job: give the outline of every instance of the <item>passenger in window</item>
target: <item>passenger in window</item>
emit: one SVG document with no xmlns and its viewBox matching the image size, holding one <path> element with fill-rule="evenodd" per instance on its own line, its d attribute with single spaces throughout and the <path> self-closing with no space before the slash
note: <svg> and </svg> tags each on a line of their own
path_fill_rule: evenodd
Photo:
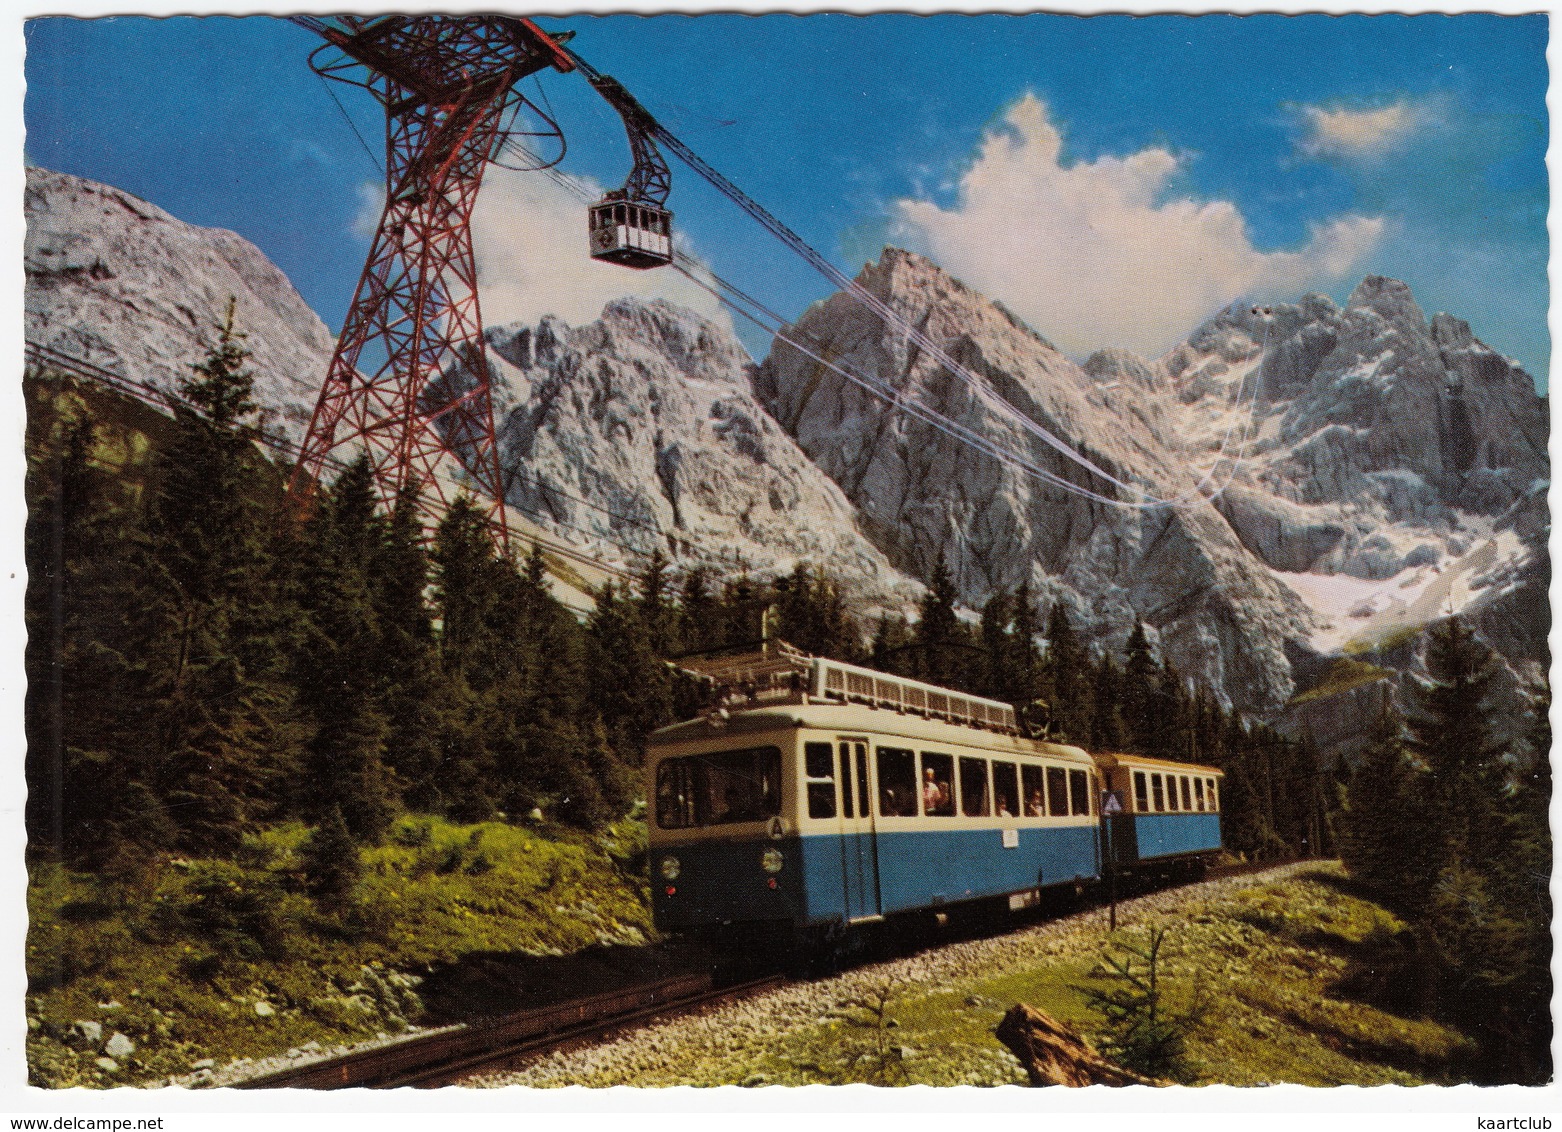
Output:
<svg viewBox="0 0 1562 1132">
<path fill-rule="evenodd" d="M 924 809 L 927 814 L 940 814 L 947 810 L 950 803 L 951 794 L 948 782 L 936 779 L 934 768 L 929 767 L 924 769 L 923 797 Z"/>
<path fill-rule="evenodd" d="M 1032 791 L 1025 808 L 1025 815 L 1029 817 L 1039 817 L 1045 815 L 1045 805 L 1041 790 L 1037 789 Z"/>
</svg>

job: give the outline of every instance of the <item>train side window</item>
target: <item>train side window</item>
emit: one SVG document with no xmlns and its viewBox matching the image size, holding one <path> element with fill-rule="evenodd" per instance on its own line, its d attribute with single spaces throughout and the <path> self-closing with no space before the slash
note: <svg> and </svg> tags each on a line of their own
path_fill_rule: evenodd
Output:
<svg viewBox="0 0 1562 1132">
<path fill-rule="evenodd" d="M 954 759 L 952 755 L 922 751 L 922 773 L 919 780 L 923 803 L 923 811 L 926 816 L 954 816 L 956 812 L 954 777 Z"/>
<path fill-rule="evenodd" d="M 1193 787 L 1196 811 L 1202 812 L 1206 810 L 1206 806 L 1204 788 L 1204 780 L 1196 777 L 1193 781 Z"/>
<path fill-rule="evenodd" d="M 1046 812 L 1043 768 L 1032 765 L 1024 765 L 1021 770 L 1024 805 L 1024 817 L 1044 817 Z"/>
<path fill-rule="evenodd" d="M 971 817 L 990 816 L 991 812 L 988 787 L 988 762 L 983 758 L 961 757 L 959 761 L 959 777 L 961 812 L 963 816 Z"/>
<path fill-rule="evenodd" d="M 1162 776 L 1158 774 L 1150 774 L 1154 812 L 1164 812 L 1166 808 Z"/>
<path fill-rule="evenodd" d="M 994 798 L 996 815 L 1000 817 L 1013 817 L 1020 815 L 1019 802 L 1019 782 L 1016 764 L 994 761 L 993 766 Z"/>
<path fill-rule="evenodd" d="M 1185 812 L 1193 809 L 1190 790 L 1190 782 L 1189 778 L 1185 776 L 1180 776 L 1180 787 L 1182 808 Z"/>
<path fill-rule="evenodd" d="M 1048 766 L 1046 770 L 1047 790 L 1050 816 L 1068 816 L 1069 806 L 1067 783 L 1067 773 L 1065 768 Z"/>
<path fill-rule="evenodd" d="M 879 812 L 881 816 L 917 816 L 917 786 L 915 756 L 913 751 L 881 747 L 876 750 L 879 788 Z"/>
<path fill-rule="evenodd" d="M 805 744 L 805 770 L 809 818 L 828 819 L 836 816 L 837 804 L 834 749 L 829 742 L 811 742 Z"/>
<path fill-rule="evenodd" d="M 1167 797 L 1167 809 L 1175 813 L 1179 808 L 1177 785 L 1177 777 L 1169 774 L 1165 776 Z"/>
<path fill-rule="evenodd" d="M 850 743 L 845 742 L 838 743 L 840 766 L 842 815 L 847 818 L 854 817 L 853 780 Z"/>
<path fill-rule="evenodd" d="M 1212 778 L 1208 780 L 1207 792 L 1209 801 L 1209 809 L 1212 811 L 1218 811 L 1219 807 L 1216 783 L 1215 779 Z"/>
<path fill-rule="evenodd" d="M 1069 772 L 1069 781 L 1072 813 L 1076 816 L 1088 815 L 1090 811 L 1090 784 L 1087 772 L 1072 768 Z"/>
<path fill-rule="evenodd" d="M 1142 813 L 1149 811 L 1149 805 L 1147 779 L 1145 772 L 1135 771 L 1133 775 L 1134 785 L 1135 812 Z"/>
</svg>

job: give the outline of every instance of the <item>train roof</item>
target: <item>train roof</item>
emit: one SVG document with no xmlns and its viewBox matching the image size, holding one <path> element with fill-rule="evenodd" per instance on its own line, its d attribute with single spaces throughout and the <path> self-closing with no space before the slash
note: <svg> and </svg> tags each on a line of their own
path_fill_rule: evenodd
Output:
<svg viewBox="0 0 1562 1132">
<path fill-rule="evenodd" d="M 1120 766 L 1126 768 L 1161 769 L 1195 772 L 1223 777 L 1225 771 L 1213 766 L 1160 759 L 1125 753 L 1096 753 L 1094 758 L 1103 766 L 1109 769 Z"/>
<path fill-rule="evenodd" d="M 905 740 L 917 744 L 961 745 L 991 752 L 1042 757 L 1094 767 L 1092 756 L 1079 747 L 1042 741 L 976 727 L 960 725 L 905 712 L 856 704 L 812 703 L 787 703 L 733 711 L 723 719 L 718 713 L 661 728 L 648 737 L 648 746 L 655 747 L 732 736 L 756 734 L 781 728 L 804 728 Z"/>
</svg>

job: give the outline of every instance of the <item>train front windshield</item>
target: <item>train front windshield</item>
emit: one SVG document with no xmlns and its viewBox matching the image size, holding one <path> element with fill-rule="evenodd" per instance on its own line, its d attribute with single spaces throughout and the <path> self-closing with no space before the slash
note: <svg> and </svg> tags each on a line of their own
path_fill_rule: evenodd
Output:
<svg viewBox="0 0 1562 1132">
<path fill-rule="evenodd" d="M 767 820 L 781 813 L 781 757 L 778 747 L 770 746 L 724 752 L 673 758 L 661 762 L 657 775 L 656 808 L 658 825 L 665 830 Z"/>
</svg>

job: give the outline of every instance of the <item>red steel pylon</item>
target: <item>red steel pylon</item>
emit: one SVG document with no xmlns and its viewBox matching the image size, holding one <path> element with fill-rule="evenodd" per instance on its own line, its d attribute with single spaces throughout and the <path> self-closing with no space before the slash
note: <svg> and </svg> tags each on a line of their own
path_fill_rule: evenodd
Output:
<svg viewBox="0 0 1562 1132">
<path fill-rule="evenodd" d="M 377 97 L 386 110 L 386 203 L 288 489 L 297 509 L 305 510 L 325 475 L 325 467 L 367 452 L 381 500 L 389 504 L 408 483 L 420 486 L 426 522 L 434 522 L 450 501 L 451 474 L 458 467 L 489 519 L 502 550 L 507 544 L 503 491 L 478 295 L 470 219 L 484 172 L 504 138 L 504 123 L 524 99 L 515 84 L 547 66 L 569 71 L 574 66 L 558 44 L 527 20 L 507 17 L 390 16 L 377 18 L 347 17 L 314 28 L 329 41 L 310 60 L 322 76 L 363 86 Z"/>
</svg>

